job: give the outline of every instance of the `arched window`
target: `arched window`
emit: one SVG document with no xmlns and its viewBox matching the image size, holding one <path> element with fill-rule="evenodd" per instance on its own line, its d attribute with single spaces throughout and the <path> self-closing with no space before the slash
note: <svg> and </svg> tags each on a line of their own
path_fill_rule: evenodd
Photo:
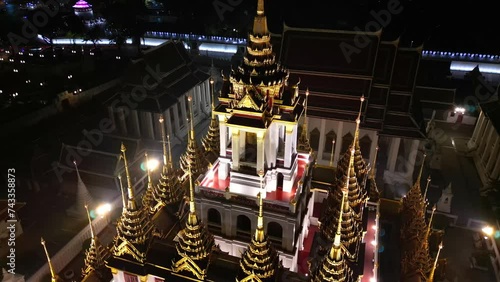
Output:
<svg viewBox="0 0 500 282">
<path fill-rule="evenodd" d="M 372 142 L 369 136 L 367 135 L 364 136 L 364 137 L 359 140 L 360 147 L 363 157 L 369 159 L 370 157 L 371 146 Z"/>
<path fill-rule="evenodd" d="M 323 153 L 323 159 L 330 159 L 332 154 L 333 141 L 336 141 L 336 133 L 332 130 L 326 134 L 326 136 Z"/>
<path fill-rule="evenodd" d="M 354 139 L 353 135 L 349 132 L 347 134 L 342 137 L 342 146 L 340 154 L 344 154 L 350 148 L 348 147 L 352 145 Z"/>
<path fill-rule="evenodd" d="M 220 212 L 216 209 L 212 208 L 211 208 L 208 210 L 207 221 L 208 228 L 212 231 L 219 232 L 221 231 L 221 216 Z"/>
<path fill-rule="evenodd" d="M 310 144 L 313 150 L 318 151 L 319 146 L 320 132 L 317 128 L 314 128 L 310 133 Z"/>
<path fill-rule="evenodd" d="M 269 222 L 267 228 L 267 233 L 269 237 L 270 240 L 274 243 L 280 246 L 281 246 L 283 238 L 283 230 L 282 226 L 278 223 L 274 222 Z"/>
<path fill-rule="evenodd" d="M 247 216 L 243 215 L 239 215 L 237 218 L 236 231 L 237 231 L 236 234 L 237 236 L 245 239 L 250 239 L 251 237 L 251 222 L 249 218 Z"/>
</svg>

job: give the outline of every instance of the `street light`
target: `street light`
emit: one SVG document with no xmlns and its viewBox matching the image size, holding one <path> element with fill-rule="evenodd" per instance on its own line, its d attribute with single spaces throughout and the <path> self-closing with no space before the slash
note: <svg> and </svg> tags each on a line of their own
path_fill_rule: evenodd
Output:
<svg viewBox="0 0 500 282">
<path fill-rule="evenodd" d="M 156 159 L 152 159 L 148 160 L 148 161 L 146 165 L 148 170 L 150 171 L 154 171 L 159 165 L 160 164 L 158 160 Z"/>
<path fill-rule="evenodd" d="M 106 203 L 97 207 L 95 211 L 97 215 L 101 216 L 101 218 L 103 217 L 110 212 L 112 208 L 111 204 L 107 203 Z"/>
<path fill-rule="evenodd" d="M 482 232 L 488 237 L 492 236 L 494 233 L 494 229 L 490 226 L 486 226 L 482 228 Z M 486 240 L 486 237 L 485 238 Z"/>
</svg>

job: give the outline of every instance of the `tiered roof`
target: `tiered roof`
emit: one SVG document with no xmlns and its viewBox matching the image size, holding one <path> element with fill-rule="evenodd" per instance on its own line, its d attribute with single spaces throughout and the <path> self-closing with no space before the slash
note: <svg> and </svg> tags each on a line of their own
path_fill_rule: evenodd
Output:
<svg viewBox="0 0 500 282">
<path fill-rule="evenodd" d="M 338 222 L 336 231 L 332 246 L 329 253 L 323 260 L 323 261 L 316 271 L 313 273 L 311 281 L 316 282 L 322 282 L 326 281 L 337 282 L 349 282 L 354 281 L 353 276 L 353 271 L 349 267 L 344 257 L 345 250 L 342 245 L 341 240 L 343 227 L 342 225 L 343 212 L 341 208 L 337 221 Z M 347 197 L 347 191 L 343 189 L 342 193 L 343 193 L 342 199 L 341 206 L 345 206 L 345 201 Z"/>
<path fill-rule="evenodd" d="M 422 282 L 427 279 L 427 274 L 431 269 L 431 261 L 429 253 L 429 248 L 427 231 L 428 227 L 425 221 L 425 211 L 426 205 L 422 196 L 420 184 L 423 167 L 425 159 L 425 154 L 424 159 L 418 176 L 416 181 L 402 201 L 402 208 L 401 212 L 402 222 L 401 235 L 402 249 L 401 272 L 401 281 L 412 281 L 416 277 L 420 277 Z"/>
<path fill-rule="evenodd" d="M 85 205 L 87 212 L 91 234 L 91 243 L 89 249 L 85 251 L 84 267 L 82 269 L 82 278 L 88 275 L 92 272 L 96 272 L 100 278 L 101 277 L 104 276 L 104 271 L 106 271 L 105 260 L 110 254 L 107 248 L 102 245 L 95 234 L 95 233 L 90 216 L 88 209 L 88 205 Z"/>
<path fill-rule="evenodd" d="M 243 281 L 249 277 L 254 276 L 263 282 L 272 281 L 276 281 L 278 270 L 280 266 L 278 253 L 276 251 L 264 231 L 263 216 L 263 200 L 260 193 L 257 196 L 259 204 L 259 212 L 257 220 L 257 228 L 250 244 L 242 255 L 240 262 L 240 272 L 236 281 Z M 261 192 L 262 190 L 262 180 L 263 172 L 261 175 Z"/>
<path fill-rule="evenodd" d="M 349 258 L 356 261 L 362 234 L 362 230 L 356 218 L 356 214 L 349 202 L 350 200 L 348 194 L 349 189 L 353 185 L 350 181 L 354 179 L 355 186 L 356 177 L 350 177 L 350 175 L 354 173 L 353 165 L 354 161 L 354 151 L 351 155 L 347 171 L 347 176 L 345 177 L 343 187 L 339 186 L 340 192 L 340 199 L 332 210 L 332 214 L 324 219 L 321 226 L 321 233 L 328 241 L 333 241 L 338 231 L 338 226 L 340 226 L 340 230 L 342 242 L 349 253 Z"/>
<path fill-rule="evenodd" d="M 126 209 L 125 207 L 117 225 L 117 234 L 114 240 L 113 257 L 129 257 L 138 262 L 143 263 L 146 257 L 146 253 L 152 236 L 153 226 L 150 220 L 149 215 L 146 209 L 138 207 L 132 185 L 130 177 L 126 155 L 126 149 L 123 143 L 121 147 L 122 157 L 124 162 L 127 180 L 128 190 L 128 199 Z"/>
<path fill-rule="evenodd" d="M 164 124 L 164 119 L 162 116 L 159 121 L 161 125 L 162 130 L 163 156 L 163 165 L 162 169 L 158 183 L 154 188 L 153 196 L 155 204 L 149 208 L 154 212 L 158 211 L 162 206 L 178 203 L 182 200 L 184 193 L 179 181 L 178 175 L 174 169 L 172 159 L 172 154 L 171 149 L 170 138 L 165 132 Z M 167 149 L 167 144 L 168 146 L 168 152 Z"/>
<path fill-rule="evenodd" d="M 194 125 L 194 120 L 192 106 L 192 97 L 190 96 L 188 97 L 189 109 L 189 113 L 190 117 L 189 120 L 190 126 L 190 130 L 188 136 L 188 141 L 187 148 L 184 154 L 180 158 L 180 165 L 185 174 L 187 174 L 189 169 L 191 172 L 196 177 L 201 173 L 205 171 L 206 167 L 206 159 L 202 150 L 198 145 L 195 138 Z"/>
<path fill-rule="evenodd" d="M 184 229 L 179 234 L 179 240 L 176 244 L 177 256 L 173 262 L 172 271 L 177 273 L 180 272 L 187 272 L 198 279 L 203 280 L 207 274 L 207 270 L 209 265 L 211 252 L 214 247 L 214 237 L 201 222 L 197 217 L 194 199 L 194 189 L 191 168 L 189 165 L 188 171 L 190 186 L 189 206 L 190 210 Z"/>
<path fill-rule="evenodd" d="M 215 114 L 215 108 L 214 85 L 214 81 L 211 77 L 210 82 L 210 91 L 212 103 L 211 111 L 212 109 L 211 119 L 208 131 L 206 136 L 202 140 L 202 144 L 205 152 L 211 152 L 218 156 L 220 151 L 220 137 L 219 124 L 217 118 Z"/>
</svg>

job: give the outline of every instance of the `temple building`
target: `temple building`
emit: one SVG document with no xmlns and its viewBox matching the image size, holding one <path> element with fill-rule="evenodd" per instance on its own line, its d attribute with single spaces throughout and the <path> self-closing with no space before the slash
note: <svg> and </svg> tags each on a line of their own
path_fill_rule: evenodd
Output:
<svg viewBox="0 0 500 282">
<path fill-rule="evenodd" d="M 117 232 L 106 265 L 115 281 L 328 281 L 372 281 L 377 278 L 378 202 L 378 191 L 369 158 L 364 158 L 360 126 L 366 96 L 359 95 L 353 137 L 334 165 L 326 166 L 316 163 L 317 154 L 311 149 L 310 137 L 307 133 L 309 91 L 299 88 L 303 82 L 298 78 L 290 80 L 290 71 L 277 62 L 267 25 L 263 0 L 258 0 L 257 11 L 247 45 L 243 63 L 224 76 L 221 90 L 218 94 L 219 105 L 213 102 L 209 129 L 200 146 L 195 137 L 195 100 L 190 92 L 186 98 L 187 144 L 185 152 L 180 158 L 179 169 L 173 164 L 170 140 L 174 132 L 169 125 L 169 111 L 149 116 L 149 121 L 160 126 L 151 137 L 161 140 L 163 147 L 163 169 L 158 177 L 148 171 L 142 201 L 138 201 L 130 176 L 125 145 L 121 146 L 121 159 L 124 163 L 126 192 L 122 186 L 123 212 L 117 223 Z M 211 97 L 215 96 L 214 87 L 208 87 Z M 213 85 L 213 79 L 207 80 L 207 86 Z M 128 128 L 126 122 L 121 128 Z"/>
</svg>

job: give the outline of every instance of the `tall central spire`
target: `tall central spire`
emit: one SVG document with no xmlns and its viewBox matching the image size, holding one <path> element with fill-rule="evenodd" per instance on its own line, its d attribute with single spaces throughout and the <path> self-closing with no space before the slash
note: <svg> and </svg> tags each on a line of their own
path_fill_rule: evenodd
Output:
<svg viewBox="0 0 500 282">
<path fill-rule="evenodd" d="M 145 193 L 143 196 L 142 201 L 142 206 L 152 212 L 152 211 L 151 207 L 154 206 L 153 200 L 154 200 L 153 196 L 154 190 L 154 186 L 152 182 L 151 174 L 151 170 L 149 166 L 149 160 L 147 152 L 145 154 L 145 165 L 147 173 L 147 177 L 148 181 Z"/>
<path fill-rule="evenodd" d="M 257 14 L 255 18 L 254 19 L 253 31 L 253 35 L 267 35 L 270 33 L 269 32 L 267 28 L 267 19 L 264 12 L 264 0 L 258 0 L 257 9 Z"/>
</svg>

